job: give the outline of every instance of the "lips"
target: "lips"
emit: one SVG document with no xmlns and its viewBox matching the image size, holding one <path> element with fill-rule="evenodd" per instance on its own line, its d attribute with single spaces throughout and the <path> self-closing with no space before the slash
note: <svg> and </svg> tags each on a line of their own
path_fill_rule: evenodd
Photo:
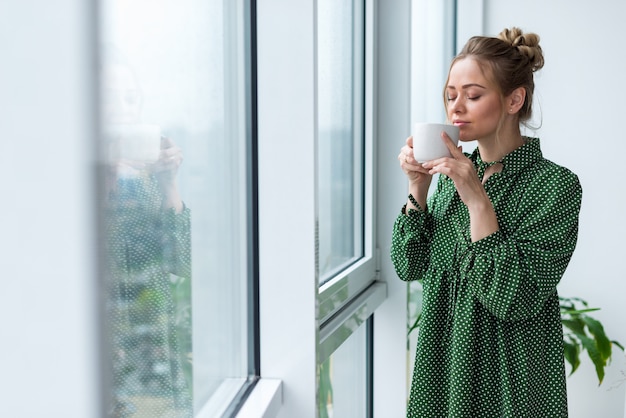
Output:
<svg viewBox="0 0 626 418">
<path fill-rule="evenodd" d="M 465 121 L 460 121 L 458 120 L 453 122 L 453 125 L 461 127 L 462 126 L 469 124 L 469 122 Z"/>
</svg>

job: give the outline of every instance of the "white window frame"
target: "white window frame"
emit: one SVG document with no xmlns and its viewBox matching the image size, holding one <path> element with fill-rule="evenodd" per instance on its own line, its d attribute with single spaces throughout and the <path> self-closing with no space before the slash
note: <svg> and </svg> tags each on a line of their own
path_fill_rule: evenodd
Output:
<svg viewBox="0 0 626 418">
<path fill-rule="evenodd" d="M 365 0 L 366 10 L 365 137 L 364 257 L 318 289 L 315 248 L 316 196 L 317 87 L 316 82 L 316 0 L 257 0 L 257 46 L 259 181 L 260 314 L 261 344 L 261 380 L 272 378 L 282 381 L 282 404 L 277 417 L 315 417 L 317 408 L 317 362 L 322 361 L 342 342 L 333 337 L 333 331 L 361 305 L 373 313 L 386 295 L 385 284 L 376 284 L 377 264 L 375 217 L 375 91 L 374 28 L 376 3 L 372 0 Z M 333 294 L 346 285 L 350 296 L 327 310 L 326 305 Z"/>
<path fill-rule="evenodd" d="M 325 346 L 336 348 L 352 334 L 343 334 L 346 338 L 336 339 L 340 333 L 333 333 L 342 326 L 338 318 L 352 317 L 362 303 L 369 305 L 368 311 L 374 311 L 386 296 L 385 285 L 374 286 L 377 277 L 378 263 L 376 247 L 376 231 L 374 227 L 375 212 L 375 179 L 374 132 L 375 122 L 373 57 L 374 47 L 374 1 L 367 0 L 358 6 L 366 19 L 362 21 L 355 19 L 354 32 L 364 31 L 364 43 L 362 52 L 357 46 L 353 60 L 363 62 L 363 73 L 354 74 L 354 96 L 355 104 L 364 103 L 362 125 L 353 130 L 363 136 L 363 160 L 357 163 L 357 172 L 363 172 L 363 255 L 354 263 L 340 272 L 319 288 L 318 303 L 318 319 L 321 332 L 320 337 L 321 349 L 318 354 L 318 361 L 323 363 L 331 352 Z M 364 86 L 364 91 L 357 91 L 359 85 Z M 360 112 L 360 107 L 354 111 Z M 355 142 L 361 139 L 355 137 Z M 355 210 L 361 206 L 358 203 Z M 369 295 L 364 300 L 363 295 Z M 363 318 L 363 322 L 368 318 Z"/>
<path fill-rule="evenodd" d="M 315 140 L 316 136 L 315 109 L 315 2 L 311 0 L 257 0 L 257 63 L 259 226 L 260 323 L 261 341 L 260 354 L 262 379 L 271 378 L 282 381 L 282 402 L 277 417 L 313 417 L 315 409 L 316 370 L 315 365 L 317 340 L 315 256 Z M 245 417 L 264 416 L 264 410 L 257 415 L 245 415 Z"/>
</svg>

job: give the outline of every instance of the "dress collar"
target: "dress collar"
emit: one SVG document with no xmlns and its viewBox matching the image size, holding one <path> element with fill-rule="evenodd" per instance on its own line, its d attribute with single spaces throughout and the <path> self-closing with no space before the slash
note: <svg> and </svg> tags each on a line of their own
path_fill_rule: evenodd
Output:
<svg viewBox="0 0 626 418">
<path fill-rule="evenodd" d="M 502 163 L 503 167 L 502 172 L 511 175 L 517 174 L 543 158 L 540 146 L 540 138 L 524 137 L 525 143 L 521 146 L 504 156 L 501 160 L 492 162 L 484 162 L 481 157 L 478 146 L 469 157 L 473 162 L 478 172 L 484 172 L 485 168 L 498 163 Z"/>
</svg>

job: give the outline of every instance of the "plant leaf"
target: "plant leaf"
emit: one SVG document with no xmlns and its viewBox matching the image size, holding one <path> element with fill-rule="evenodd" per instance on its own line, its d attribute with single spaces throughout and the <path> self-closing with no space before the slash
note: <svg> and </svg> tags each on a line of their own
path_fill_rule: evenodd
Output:
<svg viewBox="0 0 626 418">
<path fill-rule="evenodd" d="M 578 317 L 574 317 L 576 318 L 568 319 L 562 319 L 561 321 L 564 326 L 568 328 L 572 331 L 577 335 L 587 336 L 587 335 L 584 328 L 585 328 L 585 323 Z"/>
<path fill-rule="evenodd" d="M 587 316 L 583 316 L 582 319 L 585 323 L 590 332 L 593 336 L 595 340 L 596 345 L 599 351 L 599 353 L 605 361 L 611 358 L 612 350 L 611 343 L 606 335 L 602 324 L 598 321 L 592 318 Z"/>
<path fill-rule="evenodd" d="M 602 357 L 595 343 L 595 340 L 589 337 L 585 336 L 578 336 L 583 346 L 586 350 L 595 367 L 597 376 L 599 380 L 599 386 L 602 382 L 605 374 L 604 369 L 606 365 L 606 361 Z"/>
<path fill-rule="evenodd" d="M 571 342 L 564 341 L 564 357 L 570 364 L 572 368 L 570 372 L 570 376 L 575 372 L 580 364 L 580 349 L 578 344 L 574 340 L 570 338 Z"/>
<path fill-rule="evenodd" d="M 412 332 L 419 327 L 419 325 L 421 317 L 421 313 L 419 314 L 418 314 L 416 319 L 412 326 L 409 329 L 407 333 L 407 335 L 411 334 L 411 332 Z"/>
<path fill-rule="evenodd" d="M 562 314 L 575 315 L 585 314 L 586 313 L 598 311 L 601 309 L 599 308 L 595 308 L 579 309 L 571 308 L 573 309 L 566 308 L 568 309 L 563 309 L 561 310 Z"/>
<path fill-rule="evenodd" d="M 618 347 L 623 351 L 625 350 L 624 347 L 617 341 L 613 340 L 610 342 L 614 344 Z"/>
</svg>

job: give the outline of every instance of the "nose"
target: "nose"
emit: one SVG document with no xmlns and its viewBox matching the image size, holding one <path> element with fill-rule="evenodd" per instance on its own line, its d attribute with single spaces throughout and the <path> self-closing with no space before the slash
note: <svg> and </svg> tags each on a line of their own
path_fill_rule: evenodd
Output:
<svg viewBox="0 0 626 418">
<path fill-rule="evenodd" d="M 453 100 L 448 102 L 448 110 L 450 114 L 462 113 L 464 109 L 464 104 L 461 97 L 457 97 L 457 98 Z"/>
</svg>

